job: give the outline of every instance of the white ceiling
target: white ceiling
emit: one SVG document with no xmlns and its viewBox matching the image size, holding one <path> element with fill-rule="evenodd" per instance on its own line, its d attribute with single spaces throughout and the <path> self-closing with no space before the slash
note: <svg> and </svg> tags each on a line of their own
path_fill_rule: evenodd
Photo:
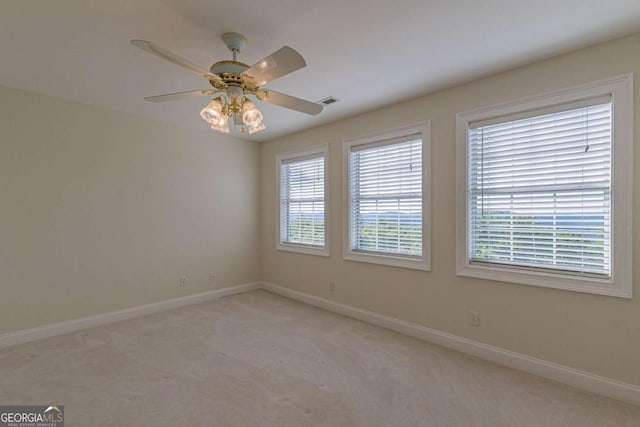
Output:
<svg viewBox="0 0 640 427">
<path fill-rule="evenodd" d="M 146 96 L 208 87 L 208 83 L 198 76 L 129 45 L 130 38 L 147 39 L 206 68 L 214 62 L 231 56 L 218 36 L 227 31 L 242 32 L 250 41 L 238 59 L 251 65 L 285 44 L 299 51 L 307 59 L 307 67 L 271 83 L 267 87 L 314 101 L 332 95 L 342 100 L 315 117 L 260 103 L 268 130 L 249 139 L 265 140 L 412 98 L 431 91 L 598 42 L 640 31 L 640 0 L 482 0 L 233 0 L 31 0 L 2 2 L 0 9 L 0 84 L 207 130 L 198 113 L 209 100 L 205 97 L 158 104 L 142 100 Z"/>
</svg>

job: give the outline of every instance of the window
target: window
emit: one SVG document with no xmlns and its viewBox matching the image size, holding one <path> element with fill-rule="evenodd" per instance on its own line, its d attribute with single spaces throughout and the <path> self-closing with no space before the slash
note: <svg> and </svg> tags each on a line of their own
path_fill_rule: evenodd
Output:
<svg viewBox="0 0 640 427">
<path fill-rule="evenodd" d="M 430 268 L 429 228 L 430 186 L 429 182 L 430 130 L 429 122 L 415 126 L 344 142 L 345 186 L 345 238 L 344 259 L 426 270 Z"/>
<path fill-rule="evenodd" d="M 312 254 L 328 256 L 328 237 L 326 233 L 328 213 L 326 200 L 327 160 L 328 146 L 302 152 L 277 155 L 279 220 L 277 249 Z"/>
<path fill-rule="evenodd" d="M 465 211 L 458 216 L 459 240 L 457 250 L 457 274 L 521 283 L 621 296 L 631 296 L 630 252 L 630 183 L 629 179 L 632 141 L 630 110 L 630 77 L 626 76 L 508 105 L 458 115 L 458 168 L 465 174 L 459 174 L 458 189 Z"/>
</svg>

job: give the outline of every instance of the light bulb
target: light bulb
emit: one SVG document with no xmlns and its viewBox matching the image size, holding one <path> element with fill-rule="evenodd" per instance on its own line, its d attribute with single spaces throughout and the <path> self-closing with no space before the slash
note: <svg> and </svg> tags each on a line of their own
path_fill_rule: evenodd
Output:
<svg viewBox="0 0 640 427">
<path fill-rule="evenodd" d="M 267 128 L 266 127 L 264 124 L 265 123 L 259 123 L 255 126 L 249 127 L 249 134 L 254 134 L 252 133 L 258 132 Z"/>
<path fill-rule="evenodd" d="M 246 99 L 242 106 L 242 119 L 245 124 L 250 127 L 256 127 L 261 123 L 263 118 L 262 114 L 252 102 Z"/>
<path fill-rule="evenodd" d="M 202 119 L 214 126 L 219 124 L 223 116 L 222 111 L 222 104 L 219 98 L 215 98 L 204 108 L 200 112 Z"/>
</svg>

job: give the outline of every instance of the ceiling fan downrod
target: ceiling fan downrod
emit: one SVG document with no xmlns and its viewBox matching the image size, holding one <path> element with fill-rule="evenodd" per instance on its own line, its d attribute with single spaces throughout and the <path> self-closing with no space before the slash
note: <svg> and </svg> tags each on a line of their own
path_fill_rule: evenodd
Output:
<svg viewBox="0 0 640 427">
<path fill-rule="evenodd" d="M 237 63 L 237 54 L 246 46 L 247 40 L 242 34 L 231 32 L 223 33 L 222 37 L 223 41 L 228 48 L 233 54 L 233 61 Z"/>
</svg>

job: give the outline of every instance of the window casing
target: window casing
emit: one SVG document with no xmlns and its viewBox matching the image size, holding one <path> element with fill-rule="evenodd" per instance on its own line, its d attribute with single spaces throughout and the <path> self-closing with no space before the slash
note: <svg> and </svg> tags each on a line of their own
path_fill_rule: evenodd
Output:
<svg viewBox="0 0 640 427">
<path fill-rule="evenodd" d="M 324 146 L 302 152 L 280 154 L 276 156 L 277 179 L 278 223 L 277 249 L 325 256 L 329 256 L 328 233 L 328 199 L 327 195 L 328 169 L 328 146 Z"/>
<path fill-rule="evenodd" d="M 425 270 L 430 270 L 430 124 L 426 122 L 417 125 L 343 142 L 345 227 L 344 232 L 344 259 L 349 260 Z"/>
<path fill-rule="evenodd" d="M 456 269 L 459 275 L 625 297 L 631 297 L 631 236 L 632 81 L 630 76 L 623 76 L 542 96 L 457 115 L 457 202 L 461 208 L 457 213 Z"/>
</svg>

